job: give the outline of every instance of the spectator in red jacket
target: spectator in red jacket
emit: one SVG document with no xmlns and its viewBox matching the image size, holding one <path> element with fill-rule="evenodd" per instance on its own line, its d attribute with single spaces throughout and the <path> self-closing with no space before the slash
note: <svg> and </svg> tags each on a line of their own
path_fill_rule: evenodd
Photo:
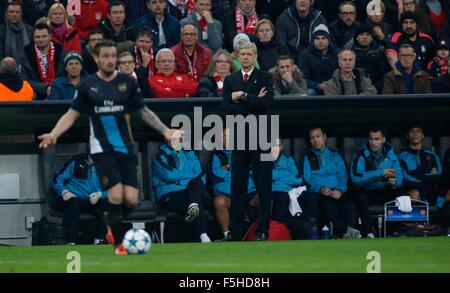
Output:
<svg viewBox="0 0 450 293">
<path fill-rule="evenodd" d="M 78 29 L 81 38 L 87 41 L 89 31 L 95 29 L 99 23 L 107 17 L 108 9 L 108 0 L 80 0 L 81 4 L 80 15 L 74 15 L 75 21 L 74 27 Z"/>
<path fill-rule="evenodd" d="M 79 34 L 78 35 L 78 30 L 71 26 L 68 21 L 68 15 L 65 8 L 63 4 L 59 3 L 54 3 L 50 8 L 48 12 L 47 23 L 50 28 L 52 32 L 52 41 L 60 45 L 69 52 L 71 51 L 75 51 L 78 53 L 82 52 Z"/>
<path fill-rule="evenodd" d="M 211 59 L 212 55 L 210 50 L 202 45 L 198 44 L 198 32 L 195 26 L 191 23 L 185 23 L 181 29 L 181 41 L 176 45 L 171 48 L 175 56 L 175 60 L 176 72 L 183 74 L 190 74 L 197 82 L 203 77 Z"/>
<path fill-rule="evenodd" d="M 159 50 L 156 56 L 156 60 L 155 65 L 157 69 L 158 73 L 153 76 L 148 78 L 153 96 L 157 98 L 191 97 L 195 95 L 197 86 L 197 82 L 190 76 L 186 74 L 180 74 L 175 72 L 175 57 L 172 51 L 168 48 L 164 48 Z"/>
</svg>

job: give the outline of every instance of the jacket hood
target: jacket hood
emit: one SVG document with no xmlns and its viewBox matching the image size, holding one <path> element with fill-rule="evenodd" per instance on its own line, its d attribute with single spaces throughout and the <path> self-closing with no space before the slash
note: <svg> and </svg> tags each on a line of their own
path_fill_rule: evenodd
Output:
<svg viewBox="0 0 450 293">
<path fill-rule="evenodd" d="M 19 75 L 10 73 L 2 73 L 4 74 L 0 74 L 0 83 L 1 83 L 8 88 L 13 91 L 16 92 L 20 91 L 23 86 L 23 80 Z"/>
<path fill-rule="evenodd" d="M 397 61 L 397 62 L 395 65 L 394 73 L 399 76 L 403 76 L 404 69 L 403 68 L 400 62 L 401 61 Z M 413 77 L 417 76 L 422 74 L 422 71 L 419 64 L 416 62 L 414 62 L 412 72 Z"/>
</svg>

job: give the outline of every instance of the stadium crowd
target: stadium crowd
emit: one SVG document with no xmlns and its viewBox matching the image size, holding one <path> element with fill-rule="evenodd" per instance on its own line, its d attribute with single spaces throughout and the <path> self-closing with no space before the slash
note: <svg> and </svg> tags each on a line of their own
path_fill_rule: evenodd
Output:
<svg viewBox="0 0 450 293">
<path fill-rule="evenodd" d="M 143 98 L 218 97 L 223 96 L 226 77 L 242 68 L 239 48 L 250 48 L 245 44 L 252 43 L 257 47 L 256 68 L 272 75 L 275 95 L 305 96 L 446 93 L 450 90 L 450 69 L 448 65 L 450 56 L 450 0 L 362 0 L 358 1 L 300 0 L 147 0 L 136 1 L 79 0 L 80 13 L 74 13 L 73 2 L 46 0 L 0 1 L 0 101 L 71 100 L 77 95 L 78 86 L 85 76 L 97 72 L 95 45 L 105 38 L 115 41 L 118 54 L 117 70 L 129 75 L 139 84 Z M 423 148 L 424 130 L 415 124 L 407 130 L 408 146 L 398 156 L 387 142 L 385 130 L 375 127 L 368 132 L 368 142 L 355 154 L 348 171 L 343 156 L 327 146 L 326 130 L 320 127 L 312 128 L 309 133 L 311 148 L 303 158 L 299 168 L 293 158 L 283 153 L 281 138 L 272 168 L 272 218 L 294 230 L 300 218 L 305 218 L 310 228 L 307 238 L 318 238 L 315 234 L 323 223 L 323 215 L 333 223 L 335 236 L 347 238 L 374 237 L 368 210 L 369 205 L 395 199 L 400 193 L 438 205 L 448 214 L 450 196 L 450 156 L 448 151 L 443 165 L 437 154 Z M 161 206 L 179 213 L 188 210 L 185 220 L 193 224 L 202 242 L 208 242 L 202 200 L 206 183 L 198 160 L 193 152 L 173 149 L 170 144 L 165 144 L 155 159 L 152 179 L 156 188 L 156 199 Z M 208 173 L 213 182 L 214 205 L 225 241 L 229 234 L 228 211 L 230 204 L 230 180 L 231 158 L 227 151 L 216 151 L 213 156 Z M 290 211 L 291 191 L 305 184 L 308 189 L 298 200 L 304 212 Z M 251 179 L 248 183 L 248 214 L 260 204 Z M 78 197 L 72 192 L 59 188 L 64 201 L 68 202 Z M 356 213 L 361 219 L 362 234 L 356 229 Z M 443 219 L 448 227 L 448 215 Z M 172 198 L 182 198 L 178 203 Z"/>
</svg>

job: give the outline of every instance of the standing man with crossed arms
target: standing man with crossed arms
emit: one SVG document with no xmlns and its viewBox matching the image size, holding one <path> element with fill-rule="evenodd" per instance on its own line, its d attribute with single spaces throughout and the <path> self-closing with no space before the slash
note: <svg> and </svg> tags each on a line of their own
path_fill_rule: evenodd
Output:
<svg viewBox="0 0 450 293">
<path fill-rule="evenodd" d="M 255 150 L 250 149 L 252 134 L 260 132 L 262 125 L 258 125 L 258 129 L 249 129 L 247 122 L 245 128 L 245 146 L 243 150 L 236 149 L 236 143 L 232 146 L 231 193 L 230 222 L 230 235 L 223 240 L 230 241 L 242 240 L 243 232 L 242 225 L 244 221 L 245 208 L 248 204 L 247 190 L 249 177 L 249 171 L 251 166 L 257 191 L 259 195 L 260 206 L 256 241 L 268 240 L 271 204 L 272 166 L 272 161 L 263 161 L 261 157 L 271 150 L 263 150 L 259 144 Z M 257 57 L 257 49 L 255 44 L 250 42 L 244 42 L 237 45 L 238 57 L 242 66 L 241 70 L 226 77 L 224 83 L 223 107 L 227 115 L 240 116 L 241 115 L 245 118 L 255 115 L 257 122 L 261 116 L 267 115 L 267 138 L 270 134 L 270 110 L 273 99 L 273 79 L 270 73 L 255 68 Z M 235 123 L 234 140 L 236 142 L 236 125 Z"/>
</svg>

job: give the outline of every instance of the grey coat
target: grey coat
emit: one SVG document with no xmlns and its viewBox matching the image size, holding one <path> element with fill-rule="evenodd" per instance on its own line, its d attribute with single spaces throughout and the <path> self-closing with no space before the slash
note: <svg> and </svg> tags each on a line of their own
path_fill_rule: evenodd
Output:
<svg viewBox="0 0 450 293">
<path fill-rule="evenodd" d="M 274 85 L 274 95 L 287 95 L 306 96 L 307 92 L 307 85 L 306 81 L 303 77 L 303 74 L 296 66 L 293 73 L 293 82 L 289 84 L 283 83 L 280 76 L 277 71 L 277 67 L 274 67 L 268 71 L 273 75 Z"/>
<path fill-rule="evenodd" d="M 183 18 L 180 22 L 181 27 L 187 23 L 191 23 L 197 28 L 198 34 L 198 43 L 210 49 L 213 53 L 222 47 L 223 38 L 222 33 L 222 25 L 220 21 L 214 19 L 212 23 L 207 23 L 208 40 L 204 40 L 202 37 L 202 32 L 198 19 L 197 21 L 196 13 L 192 13 L 189 17 Z"/>
<path fill-rule="evenodd" d="M 340 75 L 340 69 L 336 69 L 333 73 L 332 78 L 325 82 L 324 94 L 327 95 L 377 95 L 377 90 L 372 84 L 369 78 L 368 78 L 362 73 L 364 71 L 354 70 L 355 73 L 359 75 L 360 81 L 360 88 L 361 92 L 357 94 L 357 87 L 356 89 L 355 79 L 349 81 L 341 80 Z"/>
</svg>

